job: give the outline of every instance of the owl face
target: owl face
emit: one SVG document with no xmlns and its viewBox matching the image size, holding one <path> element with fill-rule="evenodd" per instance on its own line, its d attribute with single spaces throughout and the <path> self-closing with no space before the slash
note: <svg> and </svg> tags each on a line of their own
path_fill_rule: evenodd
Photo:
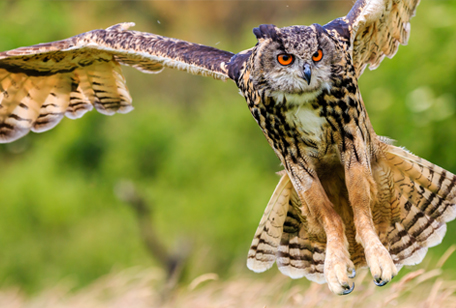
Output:
<svg viewBox="0 0 456 308">
<path fill-rule="evenodd" d="M 314 98 L 321 93 L 323 89 L 331 88 L 331 65 L 338 60 L 334 41 L 330 39 L 326 31 L 320 25 L 304 26 L 293 26 L 280 29 L 272 25 L 263 25 L 253 30 L 258 39 L 257 51 L 251 76 L 255 85 L 259 88 L 265 87 L 270 90 L 272 95 L 279 93 L 286 94 L 295 94 L 307 97 L 306 100 Z"/>
</svg>

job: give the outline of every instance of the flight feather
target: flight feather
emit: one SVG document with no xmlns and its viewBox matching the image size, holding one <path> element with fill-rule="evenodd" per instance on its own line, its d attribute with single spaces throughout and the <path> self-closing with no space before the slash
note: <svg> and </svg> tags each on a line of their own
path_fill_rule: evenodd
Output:
<svg viewBox="0 0 456 308">
<path fill-rule="evenodd" d="M 126 113 L 132 109 L 130 95 L 119 64 L 128 65 L 147 73 L 160 73 L 165 67 L 183 70 L 193 74 L 213 77 L 224 80 L 228 78 L 226 64 L 234 54 L 210 47 L 148 33 L 127 30 L 134 23 L 122 23 L 103 30 L 94 30 L 64 40 L 16 49 L 0 53 L 0 143 L 10 142 L 23 136 L 30 131 L 41 132 L 53 128 L 63 117 L 78 118 L 94 107 L 103 114 L 111 115 L 117 112 Z"/>
<path fill-rule="evenodd" d="M 370 64 L 369 69 L 376 69 L 386 55 L 389 59 L 394 56 L 397 51 L 400 44 L 406 45 L 410 34 L 410 20 L 415 14 L 416 9 L 420 0 L 358 0 L 344 19 L 348 24 L 352 49 L 351 51 L 354 64 L 358 77 L 362 74 L 367 64 Z"/>
</svg>

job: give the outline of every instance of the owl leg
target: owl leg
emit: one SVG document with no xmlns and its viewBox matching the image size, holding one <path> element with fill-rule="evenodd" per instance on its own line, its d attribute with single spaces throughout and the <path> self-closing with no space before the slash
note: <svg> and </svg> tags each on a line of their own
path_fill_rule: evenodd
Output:
<svg viewBox="0 0 456 308">
<path fill-rule="evenodd" d="M 355 274 L 354 265 L 350 259 L 350 255 L 348 251 L 348 242 L 345 235 L 343 222 L 340 216 L 336 212 L 332 204 L 328 198 L 317 176 L 315 176 L 304 189 L 298 186 L 297 191 L 301 199 L 305 201 L 301 203 L 308 206 L 303 212 L 308 212 L 312 217 L 316 217 L 322 226 L 327 238 L 325 263 L 324 264 L 324 272 L 325 278 L 331 291 L 337 294 L 342 295 L 348 294 L 354 289 L 354 284 L 350 285 L 350 278 L 353 278 Z"/>
<path fill-rule="evenodd" d="M 381 242 L 375 230 L 372 216 L 371 207 L 372 198 L 375 198 L 376 186 L 370 171 L 365 165 L 357 161 L 353 161 L 345 167 L 346 175 L 346 183 L 349 194 L 350 202 L 353 210 L 357 241 L 363 246 L 367 264 L 374 279 L 374 283 L 378 286 L 383 286 L 393 278 L 397 274 L 397 270 L 388 251 Z"/>
</svg>

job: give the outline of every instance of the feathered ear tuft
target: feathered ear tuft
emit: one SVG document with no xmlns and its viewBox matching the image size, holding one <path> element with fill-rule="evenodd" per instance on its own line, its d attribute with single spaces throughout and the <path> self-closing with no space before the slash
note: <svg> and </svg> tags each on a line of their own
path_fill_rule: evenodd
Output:
<svg viewBox="0 0 456 308">
<path fill-rule="evenodd" d="M 253 32 L 258 40 L 263 39 L 270 38 L 274 40 L 278 39 L 277 38 L 277 28 L 275 25 L 269 24 L 263 24 L 258 27 L 253 29 Z"/>
</svg>

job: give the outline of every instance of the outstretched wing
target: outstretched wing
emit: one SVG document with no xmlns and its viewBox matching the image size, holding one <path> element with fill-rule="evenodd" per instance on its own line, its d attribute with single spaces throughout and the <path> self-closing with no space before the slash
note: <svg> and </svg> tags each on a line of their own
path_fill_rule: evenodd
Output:
<svg viewBox="0 0 456 308">
<path fill-rule="evenodd" d="M 31 130 L 35 132 L 47 131 L 57 125 L 64 115 L 70 118 L 78 118 L 94 107 L 101 113 L 111 115 L 116 112 L 125 113 L 132 109 L 130 96 L 119 64 L 128 65 L 147 73 L 159 73 L 165 67 L 174 68 L 194 74 L 213 77 L 224 80 L 228 78 L 226 64 L 234 54 L 210 47 L 147 33 L 127 30 L 134 23 L 122 23 L 103 30 L 95 30 L 75 36 L 65 40 L 25 47 L 0 53 L 0 143 L 11 142 L 25 135 Z"/>
<path fill-rule="evenodd" d="M 368 63 L 371 70 L 377 68 L 386 55 L 389 59 L 394 56 L 397 51 L 400 44 L 405 45 L 407 44 L 410 32 L 410 20 L 414 15 L 420 0 L 358 0 L 352 8 L 346 17 L 342 18 L 343 23 L 347 23 L 352 57 L 357 76 L 360 76 Z"/>
</svg>

